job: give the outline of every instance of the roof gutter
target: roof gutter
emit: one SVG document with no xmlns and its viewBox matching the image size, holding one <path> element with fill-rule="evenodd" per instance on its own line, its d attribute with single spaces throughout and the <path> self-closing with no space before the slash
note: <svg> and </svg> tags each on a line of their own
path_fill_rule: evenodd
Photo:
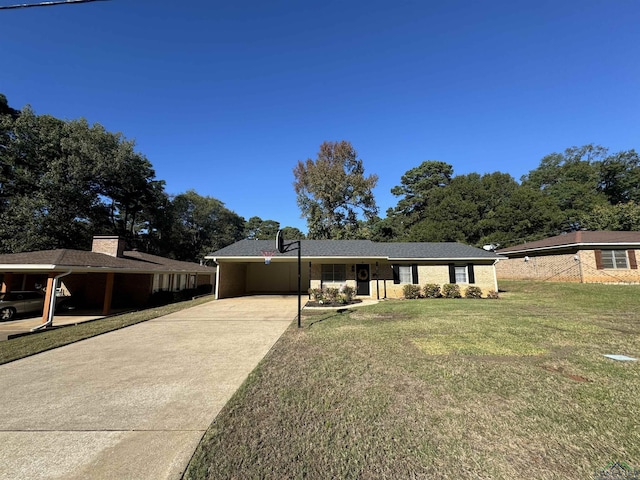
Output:
<svg viewBox="0 0 640 480">
<path fill-rule="evenodd" d="M 49 303 L 49 308 L 46 322 L 38 326 L 31 329 L 30 331 L 34 332 L 52 325 L 53 321 L 56 304 L 56 293 L 58 286 L 58 280 L 72 273 L 72 271 L 70 270 L 66 272 L 58 275 L 54 277 L 52 284 L 51 297 Z"/>
<path fill-rule="evenodd" d="M 190 269 L 178 270 L 169 268 L 157 269 L 143 269 L 111 267 L 83 266 L 73 266 L 42 264 L 2 264 L 0 267 L 0 272 L 45 272 L 59 270 L 68 270 L 72 273 L 121 273 L 144 274 L 187 274 L 191 273 L 206 274 L 212 274 L 215 272 L 198 270 L 196 271 Z M 210 269 L 214 267 L 206 267 Z"/>
<path fill-rule="evenodd" d="M 541 247 L 525 248 L 517 250 L 505 250 L 497 252 L 499 255 L 503 255 L 527 253 L 540 252 L 565 249 L 569 248 L 592 247 L 593 249 L 600 248 L 622 247 L 631 248 L 640 248 L 640 244 L 636 242 L 628 242 L 606 243 L 601 242 L 587 243 L 582 242 L 580 243 L 574 243 Z"/>
</svg>

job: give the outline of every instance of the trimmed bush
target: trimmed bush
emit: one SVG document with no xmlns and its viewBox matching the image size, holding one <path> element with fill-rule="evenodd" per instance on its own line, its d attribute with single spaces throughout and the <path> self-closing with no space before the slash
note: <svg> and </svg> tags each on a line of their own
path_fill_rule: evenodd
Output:
<svg viewBox="0 0 640 480">
<path fill-rule="evenodd" d="M 499 299 L 499 295 L 497 291 L 493 290 L 490 290 L 488 293 L 486 298 L 491 299 Z"/>
<path fill-rule="evenodd" d="M 478 299 L 482 298 L 482 291 L 479 287 L 475 286 L 469 286 L 466 290 L 464 295 L 466 299 L 467 298 Z"/>
<path fill-rule="evenodd" d="M 420 285 L 407 284 L 403 286 L 403 294 L 405 299 L 415 299 L 420 298 Z"/>
<path fill-rule="evenodd" d="M 323 293 L 324 299 L 326 302 L 333 303 L 337 302 L 339 293 L 339 289 L 337 288 L 332 287 L 328 287 L 324 289 Z"/>
<path fill-rule="evenodd" d="M 461 294 L 459 285 L 455 284 L 445 284 L 442 288 L 442 295 L 446 298 L 461 298 Z"/>
<path fill-rule="evenodd" d="M 442 296 L 440 286 L 437 284 L 426 284 L 423 289 L 423 293 L 424 297 L 429 298 L 438 298 Z"/>
<path fill-rule="evenodd" d="M 350 286 L 344 285 L 340 288 L 339 293 L 339 301 L 342 303 L 347 303 L 351 301 L 355 295 L 355 288 Z"/>
<path fill-rule="evenodd" d="M 319 302 L 325 299 L 324 298 L 323 290 L 319 288 L 309 288 L 309 293 L 313 301 Z"/>
</svg>

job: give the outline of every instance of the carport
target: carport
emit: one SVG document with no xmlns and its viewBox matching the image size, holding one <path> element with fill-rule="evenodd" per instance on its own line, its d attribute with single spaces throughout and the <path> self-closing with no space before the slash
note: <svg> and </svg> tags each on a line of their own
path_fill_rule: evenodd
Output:
<svg viewBox="0 0 640 480">
<path fill-rule="evenodd" d="M 53 318 L 53 296 L 81 292 L 84 301 L 90 306 L 101 310 L 103 315 L 110 314 L 116 297 L 119 306 L 126 304 L 132 307 L 142 307 L 155 291 L 177 291 L 211 285 L 215 274 L 215 268 L 188 262 L 183 262 L 134 251 L 124 251 L 124 241 L 116 236 L 94 236 L 92 251 L 63 249 L 0 255 L 0 292 L 43 289 L 45 297 L 42 319 L 42 325 L 49 325 Z"/>
<path fill-rule="evenodd" d="M 236 261 L 226 259 L 224 263 L 218 264 L 216 276 L 216 298 L 226 298 L 239 296 L 264 294 L 269 295 L 277 294 L 284 295 L 297 294 L 298 287 L 297 283 L 298 269 L 296 259 L 275 258 L 267 265 L 263 256 L 258 255 L 253 258 L 243 258 Z M 302 291 L 306 293 L 309 286 L 309 268 L 308 263 L 303 263 L 301 275 Z"/>
</svg>

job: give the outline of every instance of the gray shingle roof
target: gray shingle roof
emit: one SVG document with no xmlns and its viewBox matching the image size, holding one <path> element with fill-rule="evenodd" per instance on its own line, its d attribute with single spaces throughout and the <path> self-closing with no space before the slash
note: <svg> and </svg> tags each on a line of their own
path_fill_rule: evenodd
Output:
<svg viewBox="0 0 640 480">
<path fill-rule="evenodd" d="M 326 257 L 337 258 L 343 257 L 350 258 L 356 258 L 407 259 L 497 259 L 498 255 L 478 248 L 453 242 L 440 242 L 436 243 L 418 242 L 394 243 L 380 243 L 367 240 L 302 240 L 302 258 Z M 223 248 L 208 255 L 207 258 L 217 258 L 215 259 L 246 257 L 262 257 L 262 250 L 275 250 L 274 241 L 270 240 L 249 240 L 245 239 Z M 281 254 L 277 253 L 273 256 L 297 257 L 297 250 L 292 250 Z"/>
<path fill-rule="evenodd" d="M 103 271 L 156 272 L 213 273 L 214 269 L 194 263 L 179 261 L 135 251 L 126 251 L 122 257 L 114 257 L 109 255 L 87 251 L 67 249 L 49 250 L 0 255 L 0 271 L 6 266 L 13 265 L 35 266 L 40 265 L 47 266 L 51 265 L 61 268 L 68 268 L 77 270 L 84 269 L 95 269 Z"/>
</svg>

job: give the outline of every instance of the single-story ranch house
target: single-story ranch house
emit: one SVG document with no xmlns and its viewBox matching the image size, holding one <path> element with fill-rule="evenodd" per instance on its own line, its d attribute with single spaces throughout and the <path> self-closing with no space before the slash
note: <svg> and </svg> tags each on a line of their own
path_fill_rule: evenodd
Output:
<svg viewBox="0 0 640 480">
<path fill-rule="evenodd" d="M 0 255 L 0 292 L 23 291 L 45 289 L 45 306 L 43 314 L 43 323 L 51 319 L 48 307 L 54 291 L 58 295 L 71 295 L 80 299 L 84 307 L 101 309 L 103 314 L 109 314 L 113 307 L 137 307 L 144 306 L 152 294 L 159 291 L 179 291 L 212 284 L 215 279 L 215 268 L 192 263 L 173 260 L 136 251 L 124 251 L 124 240 L 116 236 L 95 236 L 91 251 L 61 249 Z"/>
<path fill-rule="evenodd" d="M 638 267 L 637 259 L 640 254 L 640 232 L 628 231 L 577 231 L 498 250 L 497 253 L 502 257 L 496 265 L 497 276 L 501 279 L 534 280 L 593 283 L 640 283 L 640 271 Z"/>
<path fill-rule="evenodd" d="M 355 288 L 358 296 L 368 298 L 402 298 L 404 284 L 438 284 L 457 283 L 466 286 L 473 285 L 482 289 L 484 295 L 498 289 L 494 265 L 498 257 L 495 253 L 458 243 L 379 243 L 368 240 L 301 240 L 301 274 L 302 292 L 306 294 L 309 288 L 339 287 L 346 284 Z M 298 272 L 297 261 L 298 251 L 290 250 L 282 254 L 275 252 L 270 264 L 266 264 L 262 251 L 275 251 L 274 242 L 269 240 L 248 240 L 244 239 L 204 257 L 217 263 L 216 299 L 255 294 L 289 294 L 297 292 Z"/>
</svg>

